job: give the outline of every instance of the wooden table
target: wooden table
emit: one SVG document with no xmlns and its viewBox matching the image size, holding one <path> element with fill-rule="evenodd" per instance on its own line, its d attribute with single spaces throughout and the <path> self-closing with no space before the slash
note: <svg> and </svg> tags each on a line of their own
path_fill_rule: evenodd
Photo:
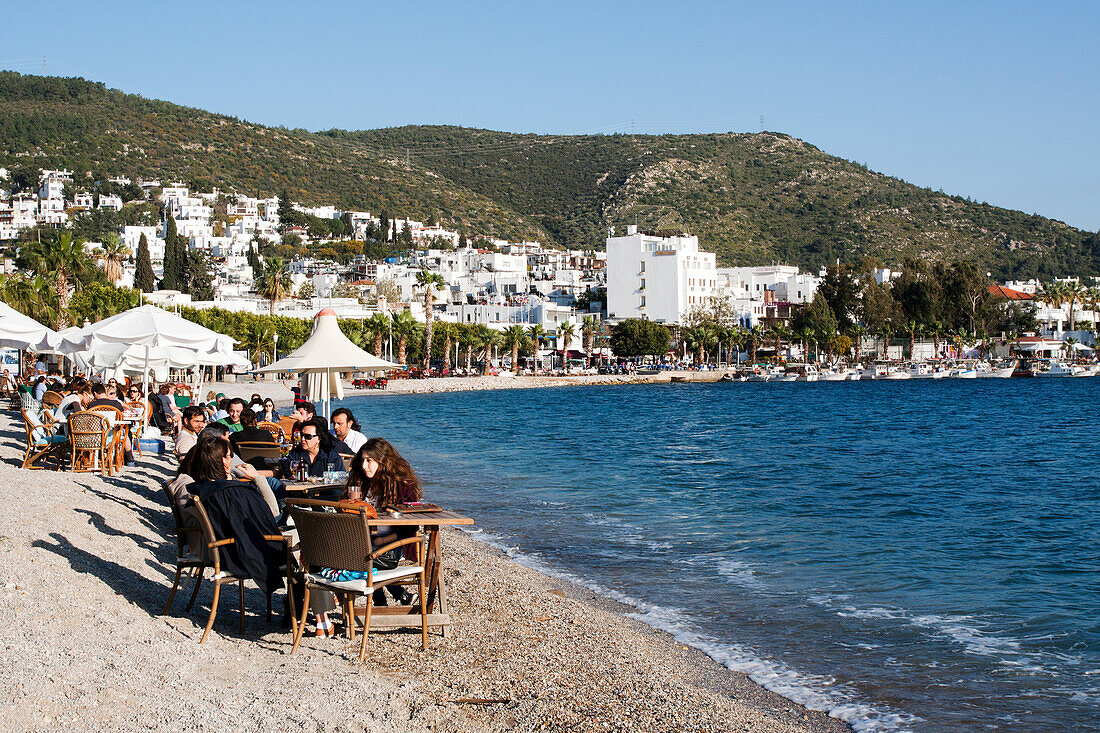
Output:
<svg viewBox="0 0 1100 733">
<path fill-rule="evenodd" d="M 333 484 L 306 482 L 284 481 L 285 490 L 288 495 L 296 495 L 301 499 L 303 494 L 308 497 L 328 491 L 335 490 L 343 490 L 345 486 L 343 483 Z"/>
<path fill-rule="evenodd" d="M 391 527 L 423 527 L 428 537 L 428 544 L 425 556 L 426 595 L 427 625 L 440 626 L 444 637 L 449 637 L 452 624 L 443 575 L 444 565 L 440 530 L 442 526 L 474 525 L 473 519 L 452 511 L 405 513 L 397 517 L 386 514 L 367 521 L 370 527 L 386 526 Z M 419 603 L 411 606 L 373 606 L 371 624 L 372 628 L 421 627 Z M 356 615 L 365 615 L 365 609 L 357 609 Z"/>
</svg>

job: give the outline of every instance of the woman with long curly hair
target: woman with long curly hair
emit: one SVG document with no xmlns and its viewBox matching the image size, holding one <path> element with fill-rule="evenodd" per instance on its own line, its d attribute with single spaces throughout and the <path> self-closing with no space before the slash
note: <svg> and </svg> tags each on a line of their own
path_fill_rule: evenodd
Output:
<svg viewBox="0 0 1100 733">
<path fill-rule="evenodd" d="M 420 501 L 421 495 L 419 480 L 410 465 L 388 441 L 379 437 L 369 439 L 358 451 L 351 463 L 346 492 L 348 498 L 353 497 L 357 489 L 379 510 L 389 509 L 401 503 Z"/>
<path fill-rule="evenodd" d="M 419 480 L 407 460 L 403 458 L 392 444 L 380 437 L 373 437 L 363 444 L 352 460 L 344 497 L 351 499 L 367 499 L 380 511 L 390 509 L 402 503 L 420 501 L 421 493 Z M 416 528 L 379 526 L 371 539 L 374 546 L 380 546 L 399 538 L 410 536 Z M 399 605 L 412 605 L 413 597 L 400 585 L 386 586 Z M 379 588 L 374 594 L 374 605 L 387 605 L 383 590 Z M 416 549 L 408 545 L 405 549 L 407 558 L 414 560 Z M 391 550 L 396 555 L 388 560 L 396 567 L 398 550 Z"/>
</svg>

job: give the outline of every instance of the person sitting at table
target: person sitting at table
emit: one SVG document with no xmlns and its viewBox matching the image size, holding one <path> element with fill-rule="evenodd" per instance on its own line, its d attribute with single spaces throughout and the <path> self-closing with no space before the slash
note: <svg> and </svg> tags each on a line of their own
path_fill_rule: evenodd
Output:
<svg viewBox="0 0 1100 733">
<path fill-rule="evenodd" d="M 91 385 L 92 400 L 86 405 L 85 409 L 89 409 L 100 406 L 109 406 L 115 408 L 124 412 L 125 408 L 122 403 L 107 394 L 107 387 L 102 383 L 94 381 Z"/>
<path fill-rule="evenodd" d="M 306 423 L 313 419 L 316 415 L 316 410 L 315 406 L 312 402 L 302 401 L 296 403 L 293 411 L 291 414 L 298 424 L 298 429 Z"/>
<path fill-rule="evenodd" d="M 219 394 L 215 408 L 210 417 L 211 422 L 216 422 L 221 420 L 229 414 L 228 410 L 231 400 L 223 395 Z"/>
<path fill-rule="evenodd" d="M 322 418 L 315 417 L 301 425 L 299 445 L 295 446 L 282 460 L 280 466 L 280 476 L 293 478 L 293 467 L 300 461 L 305 461 L 307 466 L 307 475 L 312 476 L 322 476 L 332 465 L 343 469 L 343 462 L 338 452 L 333 449 L 333 439 Z"/>
<path fill-rule="evenodd" d="M 253 411 L 245 408 L 240 416 L 241 429 L 230 434 L 229 438 L 235 454 L 240 456 L 239 443 L 264 443 L 274 446 L 278 445 L 270 432 L 256 427 L 257 417 Z M 267 468 L 263 463 L 264 458 L 258 458 L 253 460 L 253 464 L 258 470 Z"/>
<path fill-rule="evenodd" d="M 174 433 L 178 430 L 180 422 L 182 418 L 182 414 L 177 407 L 171 394 L 172 388 L 170 383 L 165 382 L 161 384 L 157 395 L 151 396 L 151 400 L 155 398 L 161 408 L 163 418 L 167 424 L 167 430 L 161 428 L 162 432 L 167 432 Z"/>
<path fill-rule="evenodd" d="M 343 498 L 362 498 L 371 502 L 379 513 L 403 503 L 421 501 L 420 482 L 407 460 L 402 457 L 395 447 L 383 438 L 373 437 L 366 442 L 355 455 L 351 463 Z M 377 547 L 415 534 L 416 527 L 401 527 L 379 526 L 372 537 L 372 545 Z M 412 596 L 400 585 L 387 586 L 398 605 L 412 605 Z M 374 595 L 374 605 L 387 605 L 381 588 Z M 415 559 L 417 549 L 411 545 L 405 548 L 406 559 Z"/>
<path fill-rule="evenodd" d="M 106 406 L 114 408 L 123 413 L 126 408 L 119 401 L 108 396 L 106 386 L 99 382 L 93 382 L 90 386 L 92 399 L 84 404 L 84 409 L 88 410 L 101 406 Z M 135 462 L 133 456 L 133 448 L 130 434 L 128 428 L 123 438 L 124 459 L 127 466 L 133 466 Z"/>
<path fill-rule="evenodd" d="M 126 394 L 128 401 L 133 402 L 141 402 L 144 397 L 143 387 L 135 382 L 127 387 Z"/>
<path fill-rule="evenodd" d="M 38 376 L 34 382 L 33 395 L 36 401 L 40 402 L 45 393 L 49 389 L 49 385 L 44 374 Z"/>
<path fill-rule="evenodd" d="M 232 432 L 237 432 L 242 429 L 241 418 L 242 413 L 246 411 L 246 404 L 244 400 L 240 398 L 234 398 L 229 401 L 227 408 L 227 414 L 216 421 L 226 425 Z"/>
<path fill-rule="evenodd" d="M 266 398 L 263 402 L 261 411 L 258 415 L 258 421 L 263 422 L 273 422 L 278 423 L 280 416 L 275 407 L 272 398 Z"/>
<path fill-rule="evenodd" d="M 92 400 L 90 385 L 83 377 L 76 377 L 68 382 L 68 393 L 53 412 L 58 422 L 66 422 L 73 413 L 86 409 L 84 404 Z"/>
<path fill-rule="evenodd" d="M 342 441 L 350 449 L 346 452 L 337 450 L 346 455 L 352 455 L 357 451 L 367 442 L 367 438 L 360 431 L 360 426 L 355 420 L 351 411 L 346 408 L 338 408 L 332 412 L 331 419 L 333 432 L 337 440 Z"/>
<path fill-rule="evenodd" d="M 184 456 L 194 447 L 198 440 L 198 435 L 206 425 L 206 416 L 201 407 L 192 405 L 184 408 L 181 423 L 181 428 L 175 439 L 175 452 L 182 465 Z"/>
<path fill-rule="evenodd" d="M 230 455 L 230 464 L 227 475 L 231 478 L 251 483 L 261 496 L 274 518 L 279 519 L 282 515 L 282 503 L 270 480 L 263 476 L 249 465 Z M 194 481 L 191 471 L 191 461 L 197 453 L 196 449 L 199 443 L 214 440 L 227 440 L 221 426 L 212 425 L 201 430 L 195 443 L 181 458 L 176 478 L 168 485 L 179 504 L 186 498 L 186 493 L 180 493 Z"/>
<path fill-rule="evenodd" d="M 276 512 L 254 483 L 230 478 L 232 450 L 227 439 L 205 433 L 188 454 L 186 464 L 187 475 L 194 481 L 185 486 L 186 491 L 202 500 L 215 534 L 220 538 L 233 538 L 236 542 L 222 547 L 223 569 L 232 574 L 253 579 L 266 595 L 283 586 L 281 567 L 287 561 L 283 544 L 265 540 L 263 535 L 280 535 L 280 530 L 275 520 Z"/>
</svg>

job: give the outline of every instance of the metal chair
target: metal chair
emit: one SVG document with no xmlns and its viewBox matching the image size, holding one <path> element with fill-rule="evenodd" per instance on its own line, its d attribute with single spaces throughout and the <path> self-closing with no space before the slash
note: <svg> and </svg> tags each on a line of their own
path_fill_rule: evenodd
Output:
<svg viewBox="0 0 1100 733">
<path fill-rule="evenodd" d="M 234 544 L 236 540 L 232 538 L 217 539 L 202 501 L 194 495 L 188 508 L 193 511 L 202 534 L 202 540 L 210 554 L 210 566 L 214 571 L 212 578 L 215 585 L 210 615 L 199 643 L 204 643 L 213 625 L 216 615 L 222 585 L 229 583 L 238 583 L 239 596 L 240 632 L 244 632 L 245 619 L 244 600 L 244 579 L 221 569 L 221 561 L 220 548 Z M 285 568 L 290 569 L 290 558 L 289 539 L 281 535 L 263 535 L 264 540 L 282 542 L 287 545 L 287 564 Z M 271 596 L 267 595 L 267 617 L 271 616 Z M 291 594 L 291 615 L 294 616 L 294 605 L 293 594 Z M 196 581 L 195 594 L 203 571 L 199 570 L 200 576 Z"/>
<path fill-rule="evenodd" d="M 427 647 L 427 621 L 423 537 L 420 533 L 373 549 L 367 515 L 359 513 L 314 511 L 329 508 L 338 510 L 344 507 L 338 502 L 303 499 L 296 499 L 285 502 L 298 534 L 302 565 L 305 571 L 305 590 L 301 616 L 295 629 L 292 654 L 297 651 L 304 629 L 311 589 L 331 591 L 345 596 L 345 613 L 350 637 L 354 639 L 355 616 L 354 601 L 357 596 L 365 596 L 367 602 L 358 663 L 364 661 L 373 605 L 373 592 L 382 587 L 413 577 L 418 579 L 423 649 Z M 401 565 L 391 570 L 375 570 L 372 563 L 384 552 L 415 543 L 417 550 L 417 564 Z M 348 581 L 331 581 L 318 574 L 321 568 L 352 571 L 366 576 Z"/>
<path fill-rule="evenodd" d="M 162 487 L 174 521 L 174 534 L 177 546 L 176 571 L 172 588 L 162 614 L 167 614 L 174 599 L 184 570 L 191 570 L 196 581 L 186 611 L 190 611 L 198 594 L 205 568 L 215 566 L 208 557 L 209 553 L 204 553 L 203 534 L 197 522 L 188 522 L 180 505 L 167 482 Z"/>
</svg>

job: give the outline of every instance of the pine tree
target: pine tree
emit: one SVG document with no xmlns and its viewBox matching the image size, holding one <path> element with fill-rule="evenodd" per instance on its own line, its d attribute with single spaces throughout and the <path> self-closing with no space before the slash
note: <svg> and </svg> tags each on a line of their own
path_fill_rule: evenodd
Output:
<svg viewBox="0 0 1100 733">
<path fill-rule="evenodd" d="M 187 257 L 188 263 L 187 271 L 188 289 L 194 300 L 207 301 L 215 299 L 212 283 L 212 277 L 209 270 L 207 258 L 202 252 L 195 250 L 188 253 Z"/>
<path fill-rule="evenodd" d="M 142 234 L 140 238 L 138 247 L 136 269 L 134 279 L 134 287 L 142 292 L 153 292 L 155 288 L 155 279 L 146 235 Z"/>
<path fill-rule="evenodd" d="M 182 263 L 178 256 L 178 235 L 174 218 L 169 216 L 166 223 L 165 242 L 165 250 L 163 268 L 163 275 L 160 288 L 167 290 L 181 290 Z"/>
</svg>

